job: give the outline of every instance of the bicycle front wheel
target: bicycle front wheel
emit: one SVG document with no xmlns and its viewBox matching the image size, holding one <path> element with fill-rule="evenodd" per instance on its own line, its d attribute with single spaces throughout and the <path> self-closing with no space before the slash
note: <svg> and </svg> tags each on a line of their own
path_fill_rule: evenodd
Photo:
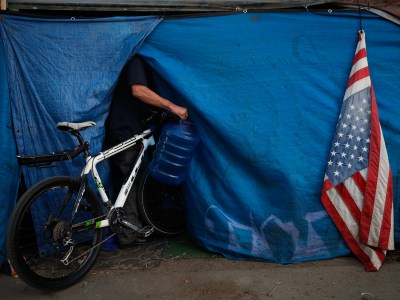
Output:
<svg viewBox="0 0 400 300">
<path fill-rule="evenodd" d="M 102 205 L 91 190 L 87 188 L 80 202 L 76 201 L 81 183 L 78 179 L 67 177 L 52 177 L 39 182 L 27 191 L 17 203 L 9 222 L 7 234 L 7 248 L 11 264 L 20 278 L 33 287 L 50 290 L 66 288 L 81 279 L 93 266 L 100 251 L 99 243 L 103 240 L 103 228 L 95 229 L 93 223 L 103 215 Z"/>
</svg>

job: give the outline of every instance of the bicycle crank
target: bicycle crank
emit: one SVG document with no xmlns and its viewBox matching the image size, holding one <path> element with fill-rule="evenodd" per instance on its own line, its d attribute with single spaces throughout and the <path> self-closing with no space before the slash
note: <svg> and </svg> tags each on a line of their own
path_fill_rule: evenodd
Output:
<svg viewBox="0 0 400 300">
<path fill-rule="evenodd" d="M 150 226 L 145 226 L 141 228 L 133 224 L 126 220 L 126 216 L 127 214 L 125 209 L 123 208 L 117 208 L 113 210 L 111 210 L 109 218 L 110 222 L 109 223 L 112 231 L 116 233 L 120 233 L 122 232 L 124 228 L 128 228 L 138 234 L 138 236 L 145 237 L 145 238 L 149 237 L 153 232 L 154 234 L 154 227 Z"/>
</svg>

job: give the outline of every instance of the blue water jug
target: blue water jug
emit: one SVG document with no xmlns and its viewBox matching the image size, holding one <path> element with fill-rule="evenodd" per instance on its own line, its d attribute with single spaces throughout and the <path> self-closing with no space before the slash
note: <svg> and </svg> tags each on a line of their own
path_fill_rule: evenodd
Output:
<svg viewBox="0 0 400 300">
<path fill-rule="evenodd" d="M 196 148 L 200 141 L 199 135 L 192 122 L 187 120 L 180 120 L 175 123 L 169 123 L 164 126 L 151 162 L 149 168 L 150 173 L 153 178 L 162 183 L 170 185 L 179 185 L 186 179 L 190 162 L 192 158 Z"/>
</svg>

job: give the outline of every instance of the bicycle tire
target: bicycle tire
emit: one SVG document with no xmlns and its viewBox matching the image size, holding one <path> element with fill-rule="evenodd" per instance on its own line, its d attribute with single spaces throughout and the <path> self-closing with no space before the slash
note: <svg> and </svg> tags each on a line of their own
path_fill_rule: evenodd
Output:
<svg viewBox="0 0 400 300">
<path fill-rule="evenodd" d="M 87 274 L 94 264 L 101 250 L 99 246 L 93 247 L 103 240 L 104 228 L 83 227 L 81 231 L 72 231 L 71 237 L 75 244 L 70 257 L 72 262 L 67 266 L 60 261 L 71 247 L 63 245 L 62 240 L 66 236 L 71 224 L 81 223 L 103 215 L 102 205 L 96 196 L 90 188 L 86 189 L 73 220 L 71 220 L 71 213 L 81 184 L 79 180 L 71 177 L 57 176 L 39 182 L 25 192 L 18 202 L 10 218 L 7 233 L 7 248 L 11 265 L 22 280 L 36 288 L 46 290 L 56 290 L 65 288 L 74 284 Z"/>
<path fill-rule="evenodd" d="M 155 231 L 163 235 L 175 235 L 184 232 L 186 229 L 184 201 L 182 186 L 172 186 L 163 184 L 152 178 L 149 172 L 147 163 L 141 175 L 138 188 L 138 204 L 139 210 L 142 220 L 145 224 L 153 227 Z"/>
</svg>

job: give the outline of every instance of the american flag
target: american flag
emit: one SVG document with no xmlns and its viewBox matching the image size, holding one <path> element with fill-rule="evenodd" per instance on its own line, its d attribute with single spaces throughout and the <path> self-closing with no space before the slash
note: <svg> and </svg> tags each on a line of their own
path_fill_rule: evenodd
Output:
<svg viewBox="0 0 400 300">
<path fill-rule="evenodd" d="M 330 216 L 353 253 L 364 265 L 365 271 L 377 271 L 384 262 L 387 250 L 394 250 L 392 173 L 390 167 L 386 148 L 379 120 L 377 105 L 369 71 L 366 51 L 365 32 L 360 29 L 357 47 L 334 137 L 329 155 L 322 192 L 322 202 Z"/>
</svg>

